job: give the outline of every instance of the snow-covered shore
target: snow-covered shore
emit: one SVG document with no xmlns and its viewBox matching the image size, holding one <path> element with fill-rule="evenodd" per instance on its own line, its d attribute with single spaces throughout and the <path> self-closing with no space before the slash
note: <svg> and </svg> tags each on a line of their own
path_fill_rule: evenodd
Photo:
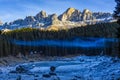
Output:
<svg viewBox="0 0 120 80">
<path fill-rule="evenodd" d="M 22 63 L 14 66 L 8 66 L 0 67 L 1 72 L 0 73 L 0 80 L 17 80 L 20 76 L 21 80 L 52 80 L 56 78 L 56 80 L 87 80 L 119 80 L 120 78 L 120 59 L 106 56 L 75 56 L 77 57 L 66 58 L 60 57 L 50 61 L 42 61 Z M 28 70 L 28 72 L 22 73 L 10 73 L 10 72 L 15 70 L 18 65 L 21 65 L 27 68 Z M 50 69 L 49 71 L 50 66 L 55 66 L 56 68 L 56 69 L 55 73 L 57 74 L 56 76 L 52 76 L 48 78 L 43 77 L 42 75 L 45 74 L 49 73 Z M 59 76 L 59 79 L 58 78 Z"/>
</svg>

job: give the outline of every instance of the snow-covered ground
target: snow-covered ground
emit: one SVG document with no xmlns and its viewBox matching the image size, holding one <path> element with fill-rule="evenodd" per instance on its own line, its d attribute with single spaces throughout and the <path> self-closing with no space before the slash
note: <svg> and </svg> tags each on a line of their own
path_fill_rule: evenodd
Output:
<svg viewBox="0 0 120 80">
<path fill-rule="evenodd" d="M 0 80 L 120 80 L 120 59 L 116 58 L 114 58 L 106 56 L 76 56 L 78 57 L 66 58 L 57 58 L 56 60 L 50 61 L 31 62 L 29 63 L 19 64 L 27 68 L 29 70 L 25 73 L 9 73 L 10 71 L 14 71 L 18 65 L 11 67 L 0 67 Z M 44 74 L 48 74 L 50 70 L 49 71 L 50 66 L 54 66 L 56 67 L 56 71 L 54 72 L 58 75 L 56 76 L 52 76 L 48 78 L 45 78 L 41 76 Z M 18 79 L 18 77 L 21 77 L 21 79 Z"/>
</svg>

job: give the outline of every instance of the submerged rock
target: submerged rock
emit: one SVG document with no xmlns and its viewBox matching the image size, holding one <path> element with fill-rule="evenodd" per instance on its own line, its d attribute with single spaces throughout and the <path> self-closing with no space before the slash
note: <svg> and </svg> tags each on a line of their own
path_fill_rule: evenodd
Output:
<svg viewBox="0 0 120 80">
<path fill-rule="evenodd" d="M 46 78 L 50 78 L 51 77 L 50 74 L 43 74 L 42 77 Z"/>
<path fill-rule="evenodd" d="M 27 73 L 29 71 L 25 66 L 19 65 L 20 66 L 16 67 L 15 71 L 10 71 L 10 73 Z"/>
<path fill-rule="evenodd" d="M 1 69 L 0 70 L 0 74 L 2 74 L 3 73 Z"/>
<path fill-rule="evenodd" d="M 22 76 L 18 76 L 16 80 L 22 80 L 21 77 Z"/>
<path fill-rule="evenodd" d="M 25 67 L 20 65 L 20 66 L 17 67 L 16 70 L 18 73 L 24 73 L 28 71 Z"/>
</svg>

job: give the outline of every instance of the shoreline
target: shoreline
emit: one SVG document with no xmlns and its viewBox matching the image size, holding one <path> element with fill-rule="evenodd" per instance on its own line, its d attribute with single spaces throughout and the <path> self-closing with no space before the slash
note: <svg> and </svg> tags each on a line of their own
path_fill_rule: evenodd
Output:
<svg viewBox="0 0 120 80">
<path fill-rule="evenodd" d="M 19 64 L 27 63 L 32 62 L 46 61 L 56 61 L 60 59 L 61 60 L 67 58 L 75 57 L 76 56 L 81 56 L 79 55 L 74 55 L 60 56 L 52 56 L 54 57 L 50 56 L 44 56 L 37 54 L 31 54 L 33 55 L 29 55 L 25 57 L 26 56 L 22 57 L 14 56 L 9 56 L 1 58 L 0 59 L 0 67 L 14 66 L 18 65 Z"/>
<path fill-rule="evenodd" d="M 68 59 L 76 57 L 80 56 L 78 57 L 83 56 L 88 56 L 86 55 L 76 54 L 72 55 L 60 56 L 45 56 L 38 54 L 29 54 L 31 55 L 23 56 L 24 55 L 20 56 L 16 55 L 18 56 L 10 56 L 12 55 L 9 56 L 0 58 L 0 67 L 11 67 L 22 64 L 27 63 L 33 62 L 48 61 L 71 61 Z M 113 58 L 114 61 L 117 57 L 115 57 L 104 55 L 93 55 L 94 57 L 97 56 L 105 56 Z"/>
</svg>

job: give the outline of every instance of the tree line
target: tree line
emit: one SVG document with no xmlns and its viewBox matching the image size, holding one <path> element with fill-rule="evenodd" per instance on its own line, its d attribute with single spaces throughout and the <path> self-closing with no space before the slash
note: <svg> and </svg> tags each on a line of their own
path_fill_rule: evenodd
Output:
<svg viewBox="0 0 120 80">
<path fill-rule="evenodd" d="M 117 36 L 118 30 L 116 29 L 120 27 L 116 22 L 111 22 L 113 23 L 104 23 L 92 25 L 82 26 L 84 27 L 79 27 L 79 26 L 74 28 L 63 30 L 55 31 L 43 30 L 31 28 L 25 28 L 13 30 L 14 31 L 4 32 L 0 31 L 0 54 L 1 58 L 3 56 L 13 55 L 15 56 L 19 53 L 23 53 L 21 54 L 26 55 L 30 53 L 30 51 L 36 51 L 42 55 L 49 56 L 62 56 L 70 54 L 82 54 L 93 55 L 97 55 L 104 49 L 102 48 L 97 48 L 95 49 L 91 48 L 87 48 L 87 49 L 75 47 L 69 48 L 64 47 L 52 46 L 24 46 L 11 43 L 11 40 L 21 40 L 26 41 L 43 40 L 73 40 L 74 38 L 81 37 L 98 37 L 103 38 L 101 37 L 108 38 L 116 38 Z M 106 54 L 111 55 L 112 53 L 111 54 L 108 48 L 109 53 Z"/>
</svg>

